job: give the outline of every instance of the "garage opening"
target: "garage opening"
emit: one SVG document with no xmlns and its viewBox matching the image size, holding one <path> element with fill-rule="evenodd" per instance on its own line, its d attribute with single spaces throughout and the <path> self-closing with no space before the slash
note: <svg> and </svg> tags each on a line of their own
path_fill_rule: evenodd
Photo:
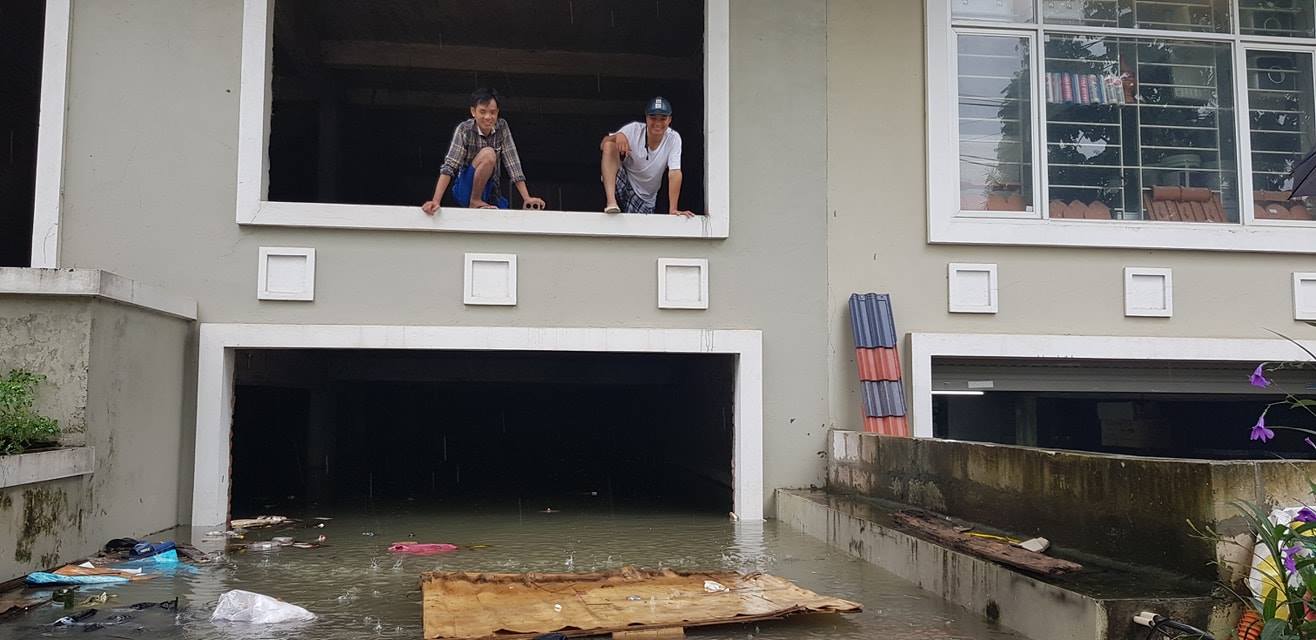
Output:
<svg viewBox="0 0 1316 640">
<path fill-rule="evenodd" d="M 30 266 L 34 202 L 45 6 L 45 0 L 14 0 L 0 4 L 0 82 L 4 88 L 0 93 L 0 230 L 0 266 Z"/>
<path fill-rule="evenodd" d="M 1261 446 L 1249 439 L 1251 428 L 1265 410 L 1267 424 L 1313 428 L 1312 415 L 1305 410 L 1270 404 L 1283 400 L 1286 392 L 1303 393 L 1311 370 L 1288 370 L 1271 373 L 1272 388 L 1260 389 L 1249 385 L 1249 375 L 1257 363 L 973 358 L 933 358 L 933 401 L 934 435 L 943 438 L 1099 452 L 1189 458 L 1222 459 L 1273 458 L 1277 453 L 1287 458 L 1316 459 L 1316 450 L 1304 442 L 1304 433 L 1276 430 L 1276 439 Z"/>
<path fill-rule="evenodd" d="M 274 3 L 268 199 L 278 201 L 418 206 L 430 197 L 455 126 L 470 117 L 467 98 L 475 88 L 494 88 L 502 97 L 501 110 L 513 133 L 531 194 L 543 198 L 549 210 L 598 212 L 604 203 L 600 181 L 600 139 L 631 121 L 643 121 L 645 101 L 661 94 L 674 108 L 672 126 L 683 139 L 681 208 L 705 212 L 703 55 L 705 40 L 705 0 L 658 0 L 643 3 L 590 0 L 376 0 L 278 0 Z M 502 185 L 514 209 L 522 205 L 514 187 Z M 658 211 L 666 211 L 666 185 L 659 190 Z M 455 207 L 450 195 L 441 204 Z"/>
<path fill-rule="evenodd" d="M 455 503 L 507 510 L 672 508 L 726 513 L 733 505 L 732 463 L 735 357 L 730 355 L 450 351 L 290 350 L 238 350 L 235 354 L 235 394 L 231 453 L 231 513 L 288 512 L 323 505 L 352 506 L 404 503 Z"/>
</svg>

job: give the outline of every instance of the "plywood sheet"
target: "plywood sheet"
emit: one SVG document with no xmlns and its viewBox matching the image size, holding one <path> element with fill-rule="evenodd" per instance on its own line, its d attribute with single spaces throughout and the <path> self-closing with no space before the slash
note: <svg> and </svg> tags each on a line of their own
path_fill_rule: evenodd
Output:
<svg viewBox="0 0 1316 640">
<path fill-rule="evenodd" d="M 555 631 L 571 637 L 607 634 L 611 632 L 752 622 L 808 613 L 853 613 L 863 609 L 858 603 L 819 595 L 781 578 L 759 573 L 709 572 L 625 569 L 602 573 L 576 574 L 431 572 L 422 575 L 424 631 L 428 640 L 525 639 Z"/>
</svg>

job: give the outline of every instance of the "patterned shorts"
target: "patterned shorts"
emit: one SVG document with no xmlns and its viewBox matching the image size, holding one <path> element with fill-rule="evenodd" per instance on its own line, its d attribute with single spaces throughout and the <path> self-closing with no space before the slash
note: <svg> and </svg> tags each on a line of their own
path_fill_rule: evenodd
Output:
<svg viewBox="0 0 1316 640">
<path fill-rule="evenodd" d="M 656 198 L 652 201 L 647 201 L 634 190 L 630 183 L 628 174 L 624 168 L 619 166 L 615 186 L 615 193 L 619 207 L 626 213 L 636 213 L 651 214 L 655 213 Z"/>
</svg>

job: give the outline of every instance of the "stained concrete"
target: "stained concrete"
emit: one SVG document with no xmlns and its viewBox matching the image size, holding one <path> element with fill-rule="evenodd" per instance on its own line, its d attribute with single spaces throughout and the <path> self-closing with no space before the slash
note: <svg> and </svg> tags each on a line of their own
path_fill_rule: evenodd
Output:
<svg viewBox="0 0 1316 640">
<path fill-rule="evenodd" d="M 176 526 L 184 397 L 184 357 L 192 321 L 167 313 L 90 295 L 0 295 L 0 369 L 25 368 L 49 377 L 38 389 L 38 409 L 60 421 L 63 444 L 94 446 L 94 471 L 89 474 L 0 488 L 0 582 L 86 555 L 112 537 L 139 537 Z"/>
<path fill-rule="evenodd" d="M 776 497 L 778 518 L 793 527 L 908 580 L 938 596 L 1036 640 L 1073 640 L 1144 639 L 1148 629 L 1132 625 L 1132 617 L 1140 611 L 1154 611 L 1211 631 L 1226 638 L 1228 625 L 1239 614 L 1233 600 L 1214 593 L 1211 584 L 1178 579 L 1155 572 L 1102 563 L 1087 557 L 1082 572 L 1058 578 L 1036 578 L 992 562 L 952 550 L 892 527 L 889 513 L 900 506 L 864 498 L 829 495 L 819 491 L 778 490 Z"/>
<path fill-rule="evenodd" d="M 909 504 L 1022 534 L 1044 536 L 1061 547 L 1203 579 L 1237 583 L 1247 550 L 1203 539 L 1192 527 L 1212 529 L 1226 536 L 1244 536 L 1248 531 L 1232 502 L 1239 499 L 1268 504 L 1294 505 L 1310 502 L 1308 477 L 1316 477 L 1316 463 L 1279 461 L 1212 461 L 1157 458 L 1045 450 L 1016 446 L 944 440 L 898 438 L 834 430 L 830 448 L 828 490 L 856 494 Z"/>
</svg>

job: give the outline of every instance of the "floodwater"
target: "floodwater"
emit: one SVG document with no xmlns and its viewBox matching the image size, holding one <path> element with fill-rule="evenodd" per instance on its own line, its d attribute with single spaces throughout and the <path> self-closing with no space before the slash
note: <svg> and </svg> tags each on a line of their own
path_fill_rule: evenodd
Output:
<svg viewBox="0 0 1316 640">
<path fill-rule="evenodd" d="M 221 561 L 153 580 L 104 588 L 115 596 L 85 623 L 119 622 L 98 628 L 49 626 L 68 611 L 50 604 L 0 624 L 0 638 L 174 638 L 194 640 L 422 638 L 419 575 L 428 570 L 513 571 L 592 571 L 623 566 L 758 570 L 789 578 L 806 589 L 863 603 L 863 613 L 807 615 L 783 621 L 691 629 L 687 636 L 702 639 L 767 640 L 809 638 L 848 639 L 1002 639 L 1022 637 L 987 622 L 981 615 L 958 608 L 874 566 L 851 557 L 781 523 L 736 523 L 718 515 L 655 511 L 619 512 L 499 512 L 451 508 L 422 509 L 412 506 L 352 513 L 312 513 L 332 520 L 307 520 L 286 528 L 249 531 L 243 543 L 288 535 L 304 541 L 327 535 L 327 546 L 316 549 L 285 548 L 264 552 L 230 550 Z M 314 622 L 267 626 L 236 623 L 213 623 L 208 619 L 221 593 L 231 589 L 253 590 L 305 607 L 319 616 Z M 455 552 L 425 558 L 387 553 L 389 543 L 413 538 L 422 542 L 448 542 L 462 546 Z M 129 604 L 180 598 L 178 613 L 159 608 L 131 611 Z M 82 587 L 79 599 L 103 591 L 96 587 Z"/>
</svg>

